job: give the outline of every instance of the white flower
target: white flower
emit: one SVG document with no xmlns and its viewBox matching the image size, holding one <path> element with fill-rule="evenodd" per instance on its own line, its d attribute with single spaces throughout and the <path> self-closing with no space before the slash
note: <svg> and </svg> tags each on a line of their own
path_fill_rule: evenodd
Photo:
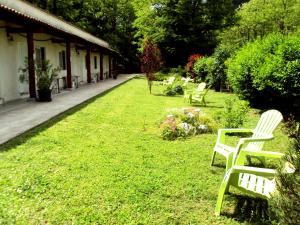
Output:
<svg viewBox="0 0 300 225">
<path fill-rule="evenodd" d="M 194 118 L 192 117 L 196 116 L 192 113 L 190 112 L 186 115 L 190 118 Z"/>
<path fill-rule="evenodd" d="M 207 132 L 208 130 L 208 126 L 206 125 L 199 125 L 198 128 L 198 130 L 202 132 L 203 133 Z"/>
<path fill-rule="evenodd" d="M 173 118 L 175 116 L 171 114 L 170 114 L 166 116 L 168 117 L 166 118 Z"/>
<path fill-rule="evenodd" d="M 185 123 L 181 123 L 180 125 L 184 130 L 186 134 L 188 134 L 190 129 L 190 125 L 189 124 L 184 122 Z"/>
</svg>

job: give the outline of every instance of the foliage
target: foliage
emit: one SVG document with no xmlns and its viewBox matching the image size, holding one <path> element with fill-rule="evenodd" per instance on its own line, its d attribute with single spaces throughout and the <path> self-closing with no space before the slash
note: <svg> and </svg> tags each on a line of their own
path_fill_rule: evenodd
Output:
<svg viewBox="0 0 300 225">
<path fill-rule="evenodd" d="M 147 77 L 150 94 L 151 94 L 151 89 L 152 83 L 155 79 L 155 77 L 154 73 L 158 71 L 161 66 L 161 56 L 160 51 L 156 44 L 149 39 L 146 39 L 144 43 L 143 53 L 141 57 L 141 71 L 146 74 L 146 78 Z"/>
<path fill-rule="evenodd" d="M 195 79 L 194 65 L 196 62 L 198 60 L 204 57 L 203 55 L 199 54 L 192 54 L 194 55 L 190 55 L 188 59 L 188 63 L 186 65 L 186 70 L 189 76 L 193 79 Z"/>
<path fill-rule="evenodd" d="M 237 128 L 241 127 L 244 123 L 246 116 L 249 111 L 249 106 L 248 102 L 241 100 L 239 100 L 235 97 L 230 97 L 225 100 L 225 106 L 224 111 L 221 111 L 215 114 L 217 115 L 215 116 L 216 120 L 220 122 L 224 128 Z"/>
<path fill-rule="evenodd" d="M 224 48 L 218 47 L 214 52 L 212 60 L 213 62 L 210 67 L 212 72 L 208 73 L 208 77 L 207 79 L 210 85 L 215 88 L 216 91 L 221 91 L 221 89 L 227 82 L 227 68 L 225 62 L 228 58 L 229 58 L 230 54 L 229 50 Z"/>
<path fill-rule="evenodd" d="M 178 138 L 185 138 L 189 136 L 192 136 L 207 133 L 211 133 L 217 131 L 217 126 L 214 120 L 200 111 L 200 109 L 196 108 L 187 108 L 183 109 L 178 109 L 167 116 L 165 120 L 164 119 L 160 125 L 162 131 L 161 136 L 166 140 L 174 140 Z"/>
<path fill-rule="evenodd" d="M 108 41 L 112 48 L 116 49 L 122 56 L 121 63 L 124 64 L 127 70 L 139 71 L 139 61 L 137 55 L 137 47 L 134 35 L 136 31 L 133 27 L 132 24 L 136 17 L 133 7 L 130 1 L 126 0 L 47 0 L 28 0 L 39 7 L 43 8 L 73 24 L 74 24 L 102 39 Z"/>
<path fill-rule="evenodd" d="M 299 224 L 300 220 L 299 216 L 300 208 L 299 201 L 300 203 L 300 128 L 299 124 L 293 120 L 289 120 L 289 126 L 288 133 L 291 139 L 289 151 L 284 156 L 285 165 L 278 168 L 278 173 L 276 181 L 278 189 L 279 195 L 275 196 L 271 203 L 272 208 L 272 212 L 276 215 L 280 225 L 290 225 Z"/>
<path fill-rule="evenodd" d="M 230 55 L 229 51 L 226 49 L 219 46 L 215 51 L 213 55 L 209 57 L 206 56 L 206 57 L 198 59 L 194 65 L 193 70 L 197 76 L 198 81 L 204 81 L 208 83 L 211 87 L 215 88 L 216 91 L 220 91 L 223 86 L 227 83 L 227 78 L 225 61 L 227 60 Z"/>
<path fill-rule="evenodd" d="M 209 75 L 212 73 L 212 67 L 214 63 L 214 58 L 212 57 L 206 57 L 208 56 L 201 58 L 197 59 L 195 63 L 194 62 L 193 71 L 196 76 L 196 79 L 198 82 L 203 81 L 207 82 L 209 76 L 210 77 L 213 75 Z"/>
<path fill-rule="evenodd" d="M 186 76 L 186 72 L 185 69 L 180 66 L 176 67 L 178 68 L 163 68 L 159 71 L 155 73 L 155 80 L 158 81 L 162 81 L 167 80 L 167 78 L 172 76 L 177 78 L 175 79 L 177 80 L 181 80 L 182 77 Z"/>
<path fill-rule="evenodd" d="M 134 26 L 137 30 L 136 36 L 139 40 L 139 46 L 142 46 L 142 41 L 145 37 L 149 37 L 155 41 L 159 46 L 162 52 L 163 58 L 169 68 L 179 65 L 185 65 L 187 57 L 196 52 L 209 53 L 216 44 L 216 35 L 219 30 L 231 24 L 234 11 L 232 0 L 197 1 L 185 0 L 163 0 L 159 1 L 149 0 L 133 0 L 133 4 L 137 17 L 134 22 Z"/>
<path fill-rule="evenodd" d="M 184 94 L 183 87 L 179 84 L 174 84 L 176 85 L 172 85 L 166 86 L 168 87 L 164 90 L 164 94 L 168 96 L 182 95 Z"/>
<path fill-rule="evenodd" d="M 52 88 L 53 82 L 59 74 L 60 70 L 60 68 L 59 67 L 55 67 L 51 64 L 49 60 L 44 60 L 40 62 L 35 62 L 35 71 L 36 79 L 38 90 L 49 90 Z M 29 81 L 28 74 L 28 60 L 29 59 L 25 58 L 24 65 L 18 69 L 19 73 L 19 78 L 20 82 L 27 82 Z"/>
<path fill-rule="evenodd" d="M 133 79 L 108 92 L 76 107 L 16 138 L 0 147 L 0 181 L 0 224 L 135 224 L 204 224 L 208 222 L 212 224 L 232 225 L 247 224 L 249 214 L 238 213 L 243 220 L 239 222 L 232 213 L 236 207 L 235 203 L 226 206 L 230 215 L 218 217 L 214 215 L 218 186 L 224 175 L 224 168 L 208 166 L 216 139 L 216 134 L 207 133 L 183 140 L 177 140 L 173 142 L 162 140 L 160 131 L 157 127 L 157 120 L 166 115 L 166 110 L 183 104 L 182 98 L 164 97 L 146 94 L 145 79 Z M 285 152 L 288 141 L 281 129 L 277 129 L 275 134 L 276 138 L 265 145 L 264 150 L 277 150 Z M 202 109 L 208 115 L 212 115 L 223 103 L 228 94 L 211 92 L 207 99 L 214 103 Z M 250 127 L 258 121 L 259 115 L 251 112 L 245 126 Z M 231 137 L 227 137 L 226 142 L 235 143 Z M 217 163 L 222 164 L 225 160 L 217 158 Z M 156 90 L 160 93 L 164 87 L 158 86 Z"/>
<path fill-rule="evenodd" d="M 235 92 L 245 99 L 249 100 L 252 105 L 277 107 L 286 108 L 292 108 L 294 102 L 300 94 L 300 38 L 296 35 L 285 36 L 280 34 L 272 34 L 263 39 L 259 39 L 249 44 L 237 51 L 236 56 L 230 58 L 228 65 L 228 77 Z"/>
<path fill-rule="evenodd" d="M 294 31 L 299 28 L 300 24 L 300 4 L 299 0 L 252 0 L 247 3 L 243 4 L 238 10 L 235 16 L 235 24 L 230 28 L 224 31 L 220 36 L 221 44 L 223 47 L 225 46 L 233 51 L 233 52 L 242 46 L 246 43 L 260 37 L 260 38 L 265 36 L 276 31 L 286 34 Z"/>
</svg>

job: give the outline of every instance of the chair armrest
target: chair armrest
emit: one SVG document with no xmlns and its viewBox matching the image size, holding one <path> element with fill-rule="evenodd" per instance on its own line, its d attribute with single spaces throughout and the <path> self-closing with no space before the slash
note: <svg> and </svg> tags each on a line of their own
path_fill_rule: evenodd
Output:
<svg viewBox="0 0 300 225">
<path fill-rule="evenodd" d="M 249 133 L 251 132 L 252 134 L 253 130 L 254 129 L 245 129 L 241 128 L 243 129 L 237 128 L 239 129 L 219 129 L 218 132 L 221 133 L 225 133 L 223 134 L 230 133 Z"/>
<path fill-rule="evenodd" d="M 251 133 L 254 131 L 251 129 L 219 129 L 218 131 L 218 135 L 217 142 L 220 143 L 224 144 L 225 142 L 225 135 L 228 133 Z"/>
<path fill-rule="evenodd" d="M 262 137 L 258 137 L 252 138 L 253 137 L 247 138 L 242 138 L 240 139 L 240 143 L 243 144 L 253 142 L 259 142 L 271 140 L 274 138 L 273 135 L 269 135 L 269 136 Z"/>
<path fill-rule="evenodd" d="M 283 157 L 284 155 L 284 154 L 279 152 L 263 151 L 256 151 L 246 150 L 242 150 L 241 154 L 242 153 L 244 155 L 255 156 L 259 157 L 262 156 L 270 158 L 279 158 L 279 159 Z"/>
<path fill-rule="evenodd" d="M 237 165 L 233 166 L 231 170 L 232 173 L 249 173 L 254 174 L 260 176 L 269 177 L 273 177 L 277 174 L 277 170 L 273 169 L 263 168 L 254 167 L 244 166 L 235 166 Z"/>
</svg>

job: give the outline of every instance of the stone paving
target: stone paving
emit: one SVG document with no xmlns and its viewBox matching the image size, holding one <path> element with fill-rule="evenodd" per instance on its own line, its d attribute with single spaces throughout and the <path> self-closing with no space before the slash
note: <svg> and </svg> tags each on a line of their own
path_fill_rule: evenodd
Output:
<svg viewBox="0 0 300 225">
<path fill-rule="evenodd" d="M 66 91 L 59 94 L 53 96 L 53 101 L 51 102 L 44 103 L 33 101 L 21 101 L 10 103 L 4 105 L 0 105 L 0 145 L 21 134 L 37 126 L 62 113 L 94 97 L 110 89 L 127 81 L 136 75 L 130 74 L 131 75 L 125 74 L 123 75 L 119 75 L 117 80 L 111 79 L 106 80 L 98 83 L 93 83 L 88 85 L 82 86 L 72 91 Z"/>
</svg>

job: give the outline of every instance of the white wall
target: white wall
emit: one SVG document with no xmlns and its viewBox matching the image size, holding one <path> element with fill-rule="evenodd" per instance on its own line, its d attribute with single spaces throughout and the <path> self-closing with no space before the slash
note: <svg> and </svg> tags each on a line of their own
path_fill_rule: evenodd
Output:
<svg viewBox="0 0 300 225">
<path fill-rule="evenodd" d="M 18 73 L 18 67 L 23 64 L 18 58 L 18 47 L 22 41 L 23 37 L 18 37 L 12 36 L 13 41 L 8 39 L 5 28 L 0 28 L 0 98 L 4 98 L 5 101 L 9 101 L 21 98 L 19 92 L 20 85 Z M 0 26 L 4 25 L 4 24 L 0 22 Z M 27 46 L 25 50 L 27 53 Z M 0 105 L 2 102 L 0 100 Z"/>
<path fill-rule="evenodd" d="M 5 28 L 0 28 L 0 104 L 2 104 L 2 98 L 8 101 L 19 99 L 23 97 L 28 97 L 29 87 L 28 83 L 21 83 L 19 80 L 18 68 L 24 65 L 24 60 L 27 55 L 27 42 L 25 34 L 21 35 L 17 34 L 11 34 L 12 40 L 8 40 Z M 50 40 L 51 36 L 46 34 L 34 34 L 34 47 L 45 47 L 45 54 L 46 58 L 54 67 L 59 66 L 59 51 L 66 50 L 66 46 L 63 42 L 62 44 L 54 43 Z M 86 50 L 76 50 L 74 45 L 71 45 L 71 63 L 72 75 L 79 76 L 79 83 L 82 84 L 87 82 L 87 72 L 85 62 Z M 100 72 L 100 53 L 91 53 L 91 71 L 92 75 Z M 103 72 L 108 74 L 109 68 L 109 59 L 108 55 L 104 55 L 103 60 Z M 61 70 L 59 77 L 66 76 L 66 70 Z M 97 68 L 94 67 L 94 56 L 97 56 Z M 0 27 L 5 25 L 4 21 L 0 21 Z M 62 89 L 63 85 L 62 80 L 60 80 L 60 86 Z M 45 40 L 47 41 L 40 41 Z"/>
</svg>

